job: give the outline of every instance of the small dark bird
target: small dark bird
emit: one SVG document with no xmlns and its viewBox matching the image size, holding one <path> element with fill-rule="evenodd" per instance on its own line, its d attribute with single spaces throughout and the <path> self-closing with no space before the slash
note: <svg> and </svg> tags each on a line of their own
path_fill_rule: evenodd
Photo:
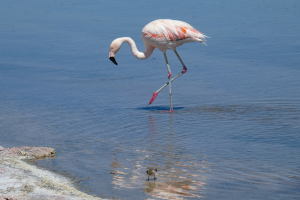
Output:
<svg viewBox="0 0 300 200">
<path fill-rule="evenodd" d="M 148 176 L 148 182 L 149 180 L 149 176 L 154 176 L 154 180 L 156 180 L 156 176 L 155 178 L 156 173 L 158 170 L 157 169 L 149 168 L 148 168 L 146 172 Z"/>
</svg>

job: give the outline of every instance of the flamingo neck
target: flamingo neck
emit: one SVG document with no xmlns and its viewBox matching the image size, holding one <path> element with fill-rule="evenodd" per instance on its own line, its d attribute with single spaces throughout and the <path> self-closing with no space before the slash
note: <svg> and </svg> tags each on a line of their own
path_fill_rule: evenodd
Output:
<svg viewBox="0 0 300 200">
<path fill-rule="evenodd" d="M 150 56 L 153 52 L 155 48 L 155 47 L 145 44 L 145 48 L 144 52 L 142 52 L 138 51 L 138 50 L 134 41 L 129 37 L 124 37 L 119 39 L 123 40 L 122 41 L 122 43 L 126 42 L 129 43 L 129 44 L 131 48 L 132 54 L 137 58 L 142 60 L 145 59 L 149 58 Z"/>
</svg>

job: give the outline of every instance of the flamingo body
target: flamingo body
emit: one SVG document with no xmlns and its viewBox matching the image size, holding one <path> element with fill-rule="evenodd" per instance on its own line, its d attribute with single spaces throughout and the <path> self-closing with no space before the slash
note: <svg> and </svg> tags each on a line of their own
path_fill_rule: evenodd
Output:
<svg viewBox="0 0 300 200">
<path fill-rule="evenodd" d="M 199 42 L 203 43 L 206 36 L 197 30 L 187 23 L 181 21 L 175 20 L 166 19 L 162 20 L 156 20 L 148 24 L 143 28 L 142 33 L 142 38 L 145 44 L 146 45 L 150 45 L 157 48 L 163 52 L 166 52 L 167 49 L 172 49 L 173 51 L 177 47 L 185 43 L 192 42 Z"/>
<path fill-rule="evenodd" d="M 169 81 L 157 91 L 153 93 L 153 95 L 148 105 L 152 103 L 155 99 L 160 91 L 169 84 L 170 102 L 170 111 L 173 112 L 172 103 L 171 82 L 183 74 L 187 71 L 187 69 L 176 50 L 176 47 L 180 46 L 185 43 L 192 42 L 197 42 L 204 43 L 206 36 L 197 30 L 187 23 L 180 21 L 176 20 L 164 19 L 160 19 L 151 22 L 145 26 L 142 30 L 142 38 L 144 42 L 145 46 L 144 52 L 139 52 L 134 41 L 128 37 L 117 38 L 111 43 L 109 55 L 110 60 L 117 65 L 115 58 L 116 53 L 120 50 L 122 44 L 125 42 L 129 43 L 132 53 L 136 58 L 141 59 L 146 59 L 150 57 L 156 47 L 163 52 L 168 70 L 168 77 Z M 169 48 L 174 51 L 183 66 L 183 70 L 171 80 L 171 71 L 167 59 L 166 52 Z"/>
</svg>

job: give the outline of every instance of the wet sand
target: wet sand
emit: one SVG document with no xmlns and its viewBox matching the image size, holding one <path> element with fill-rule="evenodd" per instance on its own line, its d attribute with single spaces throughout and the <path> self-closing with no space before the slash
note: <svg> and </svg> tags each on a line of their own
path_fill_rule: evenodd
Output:
<svg viewBox="0 0 300 200">
<path fill-rule="evenodd" d="M 21 200 L 44 199 L 67 200 L 77 200 L 81 199 L 94 200 L 102 199 L 84 193 L 79 191 L 75 188 L 70 180 L 58 174 L 45 170 L 40 169 L 23 161 L 25 159 L 40 159 L 57 155 L 55 149 L 47 147 L 23 147 L 5 148 L 0 145 L 0 200 Z"/>
</svg>

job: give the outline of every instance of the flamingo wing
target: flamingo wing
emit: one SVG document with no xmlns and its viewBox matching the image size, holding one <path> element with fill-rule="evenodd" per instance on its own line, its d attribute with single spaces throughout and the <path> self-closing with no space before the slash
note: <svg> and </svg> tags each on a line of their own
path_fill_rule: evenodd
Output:
<svg viewBox="0 0 300 200">
<path fill-rule="evenodd" d="M 143 28 L 142 33 L 146 38 L 149 38 L 156 41 L 175 41 L 187 39 L 192 39 L 193 41 L 197 41 L 201 42 L 205 41 L 206 36 L 197 30 L 187 23 L 181 21 L 175 20 L 171 20 L 167 19 L 163 20 L 162 19 L 160 20 L 156 20 L 148 24 Z"/>
</svg>

